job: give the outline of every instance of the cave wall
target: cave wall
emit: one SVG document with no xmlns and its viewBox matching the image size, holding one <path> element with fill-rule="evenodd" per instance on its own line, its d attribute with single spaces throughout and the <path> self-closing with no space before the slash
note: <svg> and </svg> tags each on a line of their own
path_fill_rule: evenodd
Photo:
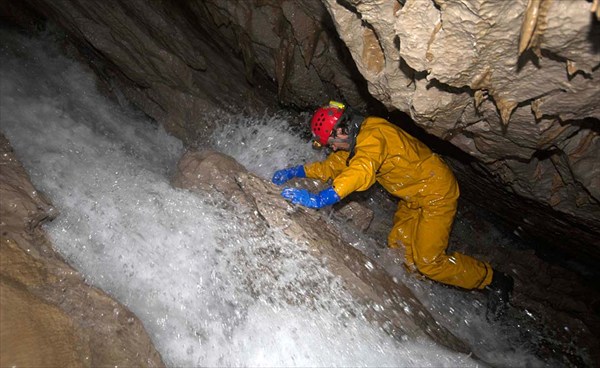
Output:
<svg viewBox="0 0 600 368">
<path fill-rule="evenodd" d="M 425 1 L 419 0 L 396 1 L 324 0 L 342 39 L 348 46 L 359 69 L 367 80 L 370 93 L 389 107 L 408 112 L 416 123 L 430 133 L 449 141 L 478 160 L 487 174 L 495 177 L 513 192 L 546 205 L 554 210 L 586 220 L 589 226 L 598 231 L 600 188 L 600 121 L 600 23 L 591 10 L 591 2 L 583 0 L 504 1 L 500 0 Z"/>
<path fill-rule="evenodd" d="M 340 98 L 361 108 L 365 103 L 355 79 L 360 78 L 348 52 L 338 38 L 325 9 L 318 0 L 286 1 L 120 1 L 105 2 L 90 0 L 27 0 L 21 3 L 0 2 L 0 12 L 7 21 L 23 24 L 37 18 L 46 18 L 63 28 L 86 62 L 90 63 L 102 80 L 107 82 L 107 92 L 120 91 L 138 107 L 189 145 L 202 140 L 213 127 L 211 119 L 205 112 L 218 107 L 226 111 L 262 111 L 279 103 L 288 107 L 313 108 L 329 98 Z"/>
<path fill-rule="evenodd" d="M 202 139 L 213 127 L 212 119 L 205 113 L 218 107 L 226 111 L 238 110 L 245 105 L 260 110 L 272 103 L 270 95 L 245 83 L 244 64 L 229 47 L 214 42 L 205 34 L 206 30 L 191 23 L 188 13 L 179 8 L 177 2 L 161 1 L 116 1 L 112 2 L 92 1 L 33 1 L 22 2 L 0 2 L 0 9 L 5 20 L 30 28 L 43 28 L 47 18 L 49 27 L 56 25 L 66 33 L 65 50 L 92 67 L 98 76 L 103 88 L 107 94 L 123 94 L 125 98 L 158 122 L 165 126 L 168 131 L 189 144 Z"/>
<path fill-rule="evenodd" d="M 126 307 L 101 290 L 87 284 L 83 275 L 73 268 L 54 250 L 42 224 L 55 218 L 59 213 L 42 192 L 37 191 L 5 136 L 0 133 L 0 338 L 0 367 L 98 367 L 102 366 L 165 367 L 164 363 L 140 320 Z"/>
<path fill-rule="evenodd" d="M 22 24 L 26 13 L 49 19 L 64 29 L 82 57 L 92 65 L 110 93 L 123 92 L 128 99 L 189 145 L 201 142 L 215 122 L 208 113 L 216 106 L 228 111 L 260 110 L 282 106 L 309 110 L 330 98 L 344 100 L 364 110 L 373 96 L 390 110 L 398 110 L 408 114 L 421 129 L 463 150 L 474 159 L 464 171 L 466 190 L 486 200 L 486 187 L 501 184 L 514 196 L 498 196 L 498 202 L 527 200 L 502 207 L 513 222 L 543 237 L 546 228 L 552 227 L 551 238 L 559 234 L 566 248 L 580 247 L 584 253 L 600 258 L 600 177 L 599 103 L 600 26 L 588 0 L 455 0 L 247 0 L 166 1 L 28 0 L 18 3 L 0 2 L 3 18 Z M 475 172 L 484 180 L 472 179 Z"/>
</svg>

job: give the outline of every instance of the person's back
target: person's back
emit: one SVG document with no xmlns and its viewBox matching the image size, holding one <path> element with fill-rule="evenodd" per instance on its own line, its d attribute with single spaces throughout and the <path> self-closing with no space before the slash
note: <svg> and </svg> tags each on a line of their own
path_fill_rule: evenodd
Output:
<svg viewBox="0 0 600 368">
<path fill-rule="evenodd" d="M 376 117 L 367 117 L 362 125 L 360 132 L 357 137 L 356 149 L 357 151 L 368 145 L 368 141 L 382 142 L 379 145 L 383 160 L 376 172 L 376 180 L 391 194 L 406 201 L 419 203 L 424 206 L 423 198 L 431 194 L 443 192 L 445 196 L 451 195 L 455 200 L 458 196 L 458 187 L 453 173 L 439 156 L 431 151 L 426 145 L 403 130 L 382 118 Z"/>
</svg>

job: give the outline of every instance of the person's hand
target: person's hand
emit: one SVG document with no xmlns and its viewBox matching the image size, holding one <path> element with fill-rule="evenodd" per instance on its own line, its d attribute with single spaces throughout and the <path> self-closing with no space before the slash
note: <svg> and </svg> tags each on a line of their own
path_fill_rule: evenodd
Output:
<svg viewBox="0 0 600 368">
<path fill-rule="evenodd" d="M 330 187 L 316 194 L 312 193 L 305 189 L 288 188 L 284 188 L 281 194 L 284 198 L 294 204 L 299 204 L 310 208 L 319 209 L 336 203 L 341 200 L 339 196 L 332 187 Z"/>
<path fill-rule="evenodd" d="M 274 184 L 279 185 L 283 184 L 293 178 L 297 177 L 302 178 L 306 177 L 303 165 L 297 165 L 299 166 L 284 169 L 276 171 L 273 176 L 272 181 Z"/>
</svg>

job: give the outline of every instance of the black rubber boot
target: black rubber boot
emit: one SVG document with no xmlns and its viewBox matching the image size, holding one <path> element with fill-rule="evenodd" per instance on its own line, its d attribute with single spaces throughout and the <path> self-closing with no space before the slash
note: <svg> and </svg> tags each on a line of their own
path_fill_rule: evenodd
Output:
<svg viewBox="0 0 600 368">
<path fill-rule="evenodd" d="M 491 283 L 485 288 L 488 294 L 487 313 L 487 319 L 490 321 L 498 321 L 506 312 L 511 294 L 514 286 L 514 281 L 512 277 L 499 271 L 494 271 Z"/>
</svg>

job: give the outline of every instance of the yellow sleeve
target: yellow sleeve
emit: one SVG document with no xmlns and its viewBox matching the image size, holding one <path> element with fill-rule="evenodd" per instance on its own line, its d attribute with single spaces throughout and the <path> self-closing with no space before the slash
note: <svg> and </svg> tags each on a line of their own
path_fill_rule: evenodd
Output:
<svg viewBox="0 0 600 368">
<path fill-rule="evenodd" d="M 325 182 L 338 176 L 346 166 L 346 161 L 349 155 L 349 152 L 340 151 L 330 153 L 324 161 L 310 163 L 304 165 L 305 174 L 309 178 L 318 179 Z"/>
<path fill-rule="evenodd" d="M 363 132 L 358 135 L 354 156 L 340 174 L 336 176 L 333 182 L 333 188 L 342 199 L 354 191 L 365 191 L 375 183 L 377 172 L 383 162 L 385 155 L 385 139 L 379 131 L 376 129 Z"/>
</svg>

